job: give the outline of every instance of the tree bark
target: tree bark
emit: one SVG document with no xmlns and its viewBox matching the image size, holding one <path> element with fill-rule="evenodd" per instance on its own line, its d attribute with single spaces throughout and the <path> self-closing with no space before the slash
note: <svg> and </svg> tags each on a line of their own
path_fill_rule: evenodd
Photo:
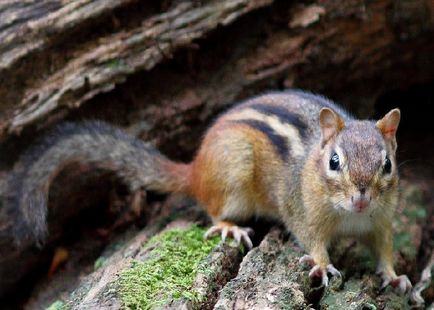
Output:
<svg viewBox="0 0 434 310">
<path fill-rule="evenodd" d="M 56 57 L 50 51 L 50 44 L 60 36 L 70 38 L 79 26 L 83 27 L 93 19 L 109 13 L 115 9 L 128 5 L 134 1 L 90 1 L 76 0 L 64 5 L 56 1 L 42 8 L 37 2 L 32 2 L 24 10 L 18 3 L 4 4 L 6 22 L 12 20 L 16 14 L 24 15 L 17 25 L 6 25 L 6 30 L 0 34 L 8 38 L 2 46 L 4 51 L 0 63 L 4 75 L 7 70 L 15 79 L 24 78 L 25 86 L 13 96 L 7 84 L 3 85 L 0 95 L 5 95 L 11 109 L 5 108 L 7 117 L 0 120 L 2 135 L 19 131 L 23 127 L 42 119 L 61 107 L 78 107 L 85 101 L 100 93 L 112 90 L 116 84 L 124 81 L 127 76 L 140 70 L 149 70 L 181 47 L 189 45 L 196 39 L 200 38 L 218 26 L 226 26 L 243 14 L 272 2 L 272 0 L 209 1 L 201 6 L 195 6 L 193 2 L 182 2 L 172 7 L 162 14 L 157 14 L 143 20 L 137 27 L 127 28 L 122 27 L 117 31 L 89 40 L 74 47 L 73 51 L 68 50 L 62 59 L 57 59 L 54 68 L 38 68 L 40 72 L 32 72 L 33 77 L 25 77 L 26 71 L 20 76 L 14 66 L 24 58 L 33 56 L 36 50 L 43 50 L 51 58 Z M 25 42 L 21 42 L 25 36 L 29 36 Z"/>
</svg>

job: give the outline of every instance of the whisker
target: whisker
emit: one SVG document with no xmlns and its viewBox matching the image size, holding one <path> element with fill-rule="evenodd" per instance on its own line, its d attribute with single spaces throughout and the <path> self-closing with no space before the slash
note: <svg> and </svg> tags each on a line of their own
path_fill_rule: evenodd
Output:
<svg viewBox="0 0 434 310">
<path fill-rule="evenodd" d="M 345 197 L 343 198 L 337 202 L 333 204 L 333 208 L 335 209 L 339 209 L 339 205 L 344 201 L 347 199 Z"/>
<path fill-rule="evenodd" d="M 421 159 L 409 159 L 407 160 L 406 160 L 398 164 L 398 168 L 399 168 L 404 165 L 408 163 L 419 161 Z"/>
</svg>

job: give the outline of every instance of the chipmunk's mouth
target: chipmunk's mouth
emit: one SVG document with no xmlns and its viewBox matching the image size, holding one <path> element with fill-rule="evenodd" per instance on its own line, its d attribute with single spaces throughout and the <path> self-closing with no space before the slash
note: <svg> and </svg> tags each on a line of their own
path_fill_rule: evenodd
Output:
<svg viewBox="0 0 434 310">
<path fill-rule="evenodd" d="M 361 188 L 360 190 L 356 191 L 349 195 L 335 196 L 331 199 L 333 206 L 335 210 L 344 210 L 351 213 L 364 213 L 371 209 L 372 209 L 372 195 L 370 189 Z"/>
<path fill-rule="evenodd" d="M 371 199 L 366 197 L 354 199 L 353 197 L 338 202 L 333 204 L 335 210 L 345 210 L 346 212 L 355 213 L 363 213 L 367 212 L 370 208 L 371 203 Z"/>
<path fill-rule="evenodd" d="M 356 199 L 355 200 L 352 196 L 351 202 L 352 200 L 352 206 L 354 211 L 358 213 L 361 213 L 368 209 L 368 208 L 370 204 L 370 199 L 365 197 L 360 197 Z"/>
</svg>

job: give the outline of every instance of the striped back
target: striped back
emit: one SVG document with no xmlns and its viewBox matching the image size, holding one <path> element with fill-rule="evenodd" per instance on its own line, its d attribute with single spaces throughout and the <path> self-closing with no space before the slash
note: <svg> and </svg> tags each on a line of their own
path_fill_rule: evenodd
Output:
<svg viewBox="0 0 434 310">
<path fill-rule="evenodd" d="M 263 134 L 269 141 L 282 160 L 286 162 L 289 157 L 296 158 L 305 155 L 312 143 L 318 140 L 320 134 L 319 129 L 319 111 L 324 107 L 328 107 L 333 109 L 346 119 L 352 118 L 343 109 L 331 101 L 321 96 L 296 90 L 290 91 L 276 92 L 265 94 L 254 98 L 237 105 L 226 112 L 219 120 L 219 122 L 244 124 Z"/>
</svg>

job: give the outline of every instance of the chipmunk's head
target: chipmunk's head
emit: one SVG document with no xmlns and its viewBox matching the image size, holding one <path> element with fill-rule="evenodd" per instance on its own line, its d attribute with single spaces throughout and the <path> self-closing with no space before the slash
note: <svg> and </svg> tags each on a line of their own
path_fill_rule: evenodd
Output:
<svg viewBox="0 0 434 310">
<path fill-rule="evenodd" d="M 322 133 L 322 173 L 325 180 L 325 185 L 330 196 L 330 201 L 336 209 L 359 213 L 372 211 L 377 208 L 387 208 L 395 201 L 391 198 L 395 198 L 398 181 L 398 176 L 395 156 L 397 145 L 395 136 L 400 120 L 400 109 L 393 109 L 377 122 L 367 121 L 351 121 L 347 123 L 334 111 L 328 108 L 323 108 L 320 113 L 320 125 Z"/>
</svg>

